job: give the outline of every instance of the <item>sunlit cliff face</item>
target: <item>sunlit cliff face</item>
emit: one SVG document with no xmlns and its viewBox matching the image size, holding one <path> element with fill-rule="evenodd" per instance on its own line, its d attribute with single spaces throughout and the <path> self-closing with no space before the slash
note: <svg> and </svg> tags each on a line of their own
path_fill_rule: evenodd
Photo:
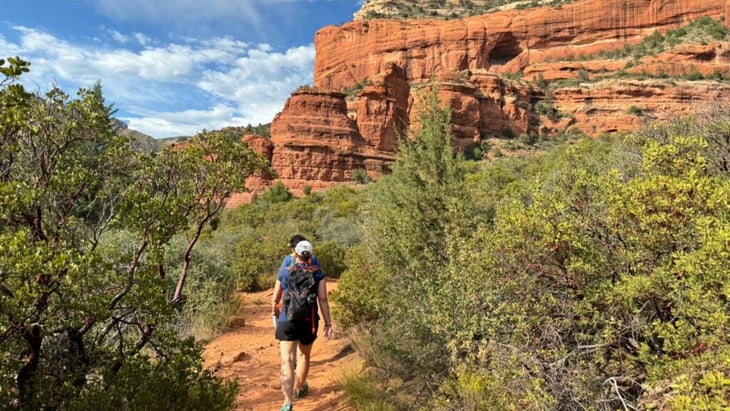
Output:
<svg viewBox="0 0 730 411">
<path fill-rule="evenodd" d="M 683 28 L 703 16 L 730 22 L 730 0 L 690 0 L 678 8 L 675 0 L 658 0 L 649 4 L 644 0 L 625 0 L 618 8 L 602 0 L 584 0 L 527 9 L 511 8 L 465 18 L 441 19 L 361 19 L 338 26 L 323 27 L 314 37 L 316 52 L 313 85 L 294 92 L 271 126 L 271 165 L 289 188 L 322 187 L 352 180 L 353 170 L 364 170 L 373 177 L 387 167 L 396 155 L 397 139 L 418 122 L 418 95 L 432 83 L 438 88 L 439 100 L 451 110 L 452 140 L 455 150 L 467 150 L 473 144 L 492 146 L 504 141 L 550 139 L 565 133 L 580 133 L 592 136 L 636 130 L 648 121 L 664 121 L 692 113 L 696 107 L 730 99 L 730 84 L 712 77 L 730 78 L 730 47 L 725 41 L 688 42 L 640 53 L 649 36 Z M 402 0 L 387 6 L 416 4 Z M 377 2 L 367 2 L 362 8 L 375 7 Z"/>
</svg>

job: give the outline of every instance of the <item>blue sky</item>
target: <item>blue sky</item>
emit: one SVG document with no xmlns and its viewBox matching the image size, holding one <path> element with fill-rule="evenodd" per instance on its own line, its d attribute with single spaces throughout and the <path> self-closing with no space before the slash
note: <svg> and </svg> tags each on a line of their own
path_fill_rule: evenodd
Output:
<svg viewBox="0 0 730 411">
<path fill-rule="evenodd" d="M 361 7 L 361 0 L 0 0 L 0 58 L 19 56 L 31 63 L 31 70 L 20 82 L 32 91 L 43 93 L 55 84 L 73 96 L 79 87 L 89 87 L 100 80 L 107 103 L 112 103 L 117 110 L 116 116 L 131 128 L 157 138 L 194 134 L 204 129 L 213 130 L 228 126 L 267 123 L 282 109 L 291 92 L 301 85 L 312 84 L 314 56 L 313 38 L 317 30 L 328 25 L 339 25 L 352 20 L 353 13 Z"/>
</svg>

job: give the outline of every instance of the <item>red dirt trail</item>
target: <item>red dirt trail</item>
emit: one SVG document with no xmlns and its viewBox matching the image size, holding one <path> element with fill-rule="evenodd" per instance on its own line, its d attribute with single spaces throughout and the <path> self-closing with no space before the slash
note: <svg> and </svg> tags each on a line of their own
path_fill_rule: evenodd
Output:
<svg viewBox="0 0 730 411">
<path fill-rule="evenodd" d="M 248 293 L 243 295 L 243 312 L 239 314 L 245 319 L 245 326 L 230 329 L 207 344 L 203 355 L 205 367 L 214 371 L 218 377 L 236 379 L 240 388 L 234 409 L 241 411 L 278 411 L 283 403 L 283 395 L 280 390 L 279 374 L 280 358 L 278 343 L 274 336 L 274 329 L 270 312 L 270 302 L 273 289 L 257 293 Z M 345 373 L 356 372 L 360 364 L 347 339 L 339 333 L 336 322 L 334 328 L 335 336 L 328 342 L 323 337 L 323 331 L 320 326 L 319 337 L 314 344 L 308 381 L 310 388 L 308 395 L 294 401 L 294 411 L 348 411 L 355 410 L 348 403 L 337 384 Z M 328 295 L 336 288 L 336 283 L 328 282 Z"/>
</svg>

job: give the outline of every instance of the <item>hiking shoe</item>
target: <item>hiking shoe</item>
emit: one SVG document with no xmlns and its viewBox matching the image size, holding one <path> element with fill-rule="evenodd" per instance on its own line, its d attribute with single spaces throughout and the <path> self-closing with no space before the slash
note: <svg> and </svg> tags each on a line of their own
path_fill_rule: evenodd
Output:
<svg viewBox="0 0 730 411">
<path fill-rule="evenodd" d="M 293 409 L 293 407 L 292 403 L 286 403 L 281 407 L 280 411 L 292 411 Z"/>
<path fill-rule="evenodd" d="M 301 390 L 295 390 L 295 398 L 301 398 L 305 396 L 308 392 L 309 391 L 309 387 L 307 382 L 305 382 Z"/>
</svg>

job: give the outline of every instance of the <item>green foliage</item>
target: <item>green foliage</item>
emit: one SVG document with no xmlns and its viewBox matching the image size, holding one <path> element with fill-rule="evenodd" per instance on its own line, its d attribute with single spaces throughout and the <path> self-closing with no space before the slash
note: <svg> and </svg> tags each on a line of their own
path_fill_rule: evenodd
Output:
<svg viewBox="0 0 730 411">
<path fill-rule="evenodd" d="M 518 137 L 519 141 L 524 144 L 528 145 L 532 145 L 536 142 L 536 138 L 531 135 L 527 133 L 521 133 Z"/>
<path fill-rule="evenodd" d="M 362 245 L 347 251 L 347 267 L 335 296 L 337 321 L 357 331 L 357 347 L 369 367 L 357 382 L 361 397 L 376 391 L 387 395 L 395 409 L 721 409 L 728 403 L 730 302 L 730 276 L 730 186 L 727 105 L 665 126 L 653 125 L 630 137 L 573 140 L 529 161 L 501 157 L 494 162 L 463 163 L 442 151 L 435 136 L 447 135 L 447 116 L 435 109 L 428 114 L 431 118 L 404 148 L 392 174 L 376 183 L 367 203 Z M 434 393 L 419 398 L 412 392 Z"/>
<path fill-rule="evenodd" d="M 356 216 L 344 216 L 338 217 L 328 213 L 321 218 L 319 227 L 316 231 L 316 237 L 326 241 L 330 241 L 345 249 L 357 244 L 360 242 L 362 237 L 361 222 Z M 324 205 L 325 209 L 328 206 Z"/>
<path fill-rule="evenodd" d="M 369 362 L 376 365 L 373 370 L 378 380 L 396 379 L 404 383 L 398 387 L 390 387 L 389 395 L 403 407 L 407 405 L 412 408 L 425 400 L 416 393 L 439 381 L 444 372 L 447 360 L 446 337 L 451 331 L 452 319 L 434 314 L 435 306 L 440 306 L 451 298 L 450 288 L 442 288 L 447 282 L 452 242 L 461 236 L 466 227 L 461 224 L 466 193 L 463 183 L 462 160 L 453 153 L 450 142 L 450 112 L 439 108 L 435 88 L 426 94 L 419 128 L 410 130 L 411 139 L 401 142 L 398 160 L 392 165 L 392 173 L 376 182 L 365 208 L 370 219 L 364 222 L 363 247 L 347 255 L 348 268 L 343 274 L 335 299 L 339 303 L 336 314 L 343 325 L 353 322 L 373 322 L 368 328 L 370 332 L 362 337 L 369 348 L 365 354 Z"/>
<path fill-rule="evenodd" d="M 683 76 L 686 80 L 692 81 L 696 81 L 704 79 L 704 75 L 695 69 L 688 73 Z"/>
<path fill-rule="evenodd" d="M 501 130 L 501 137 L 505 139 L 511 140 L 515 138 L 515 133 L 511 128 L 507 127 L 506 127 Z"/>
<path fill-rule="evenodd" d="M 548 86 L 548 84 L 544 77 L 542 73 L 538 73 L 537 77 L 533 80 L 534 82 L 535 87 L 536 87 L 541 90 L 546 90 Z"/>
<path fill-rule="evenodd" d="M 326 267 L 326 273 L 328 278 L 339 278 L 346 268 L 345 259 L 345 249 L 333 241 L 322 241 L 317 243 L 316 251 L 316 255 L 323 268 Z"/>
<path fill-rule="evenodd" d="M 234 256 L 233 255 L 230 268 L 236 280 L 237 289 L 245 291 L 256 291 L 273 286 L 284 256 L 290 252 L 288 245 L 289 238 L 296 232 L 303 232 L 292 228 L 297 226 L 290 221 L 283 221 L 272 224 L 263 225 L 237 240 Z"/>
<path fill-rule="evenodd" d="M 373 181 L 366 169 L 362 168 L 358 168 L 353 170 L 352 171 L 351 180 L 360 184 L 365 184 L 369 183 Z"/>
<path fill-rule="evenodd" d="M 538 357 L 538 363 L 551 363 L 553 367 L 541 371 L 544 385 L 551 380 L 559 386 L 546 385 L 547 390 L 561 403 L 574 402 L 588 404 L 604 401 L 615 402 L 617 408 L 623 401 L 636 402 L 637 387 L 616 381 L 640 380 L 642 371 L 672 361 L 677 352 L 688 353 L 697 348 L 697 341 L 714 341 L 725 333 L 727 305 L 710 303 L 693 298 L 722 290 L 709 283 L 688 273 L 689 264 L 678 267 L 678 255 L 702 253 L 694 261 L 715 261 L 723 252 L 716 248 L 707 253 L 701 252 L 697 240 L 718 237 L 710 232 L 698 235 L 709 215 L 721 226 L 728 213 L 714 214 L 725 206 L 717 203 L 712 213 L 703 199 L 723 198 L 728 187 L 725 179 L 717 179 L 707 174 L 707 164 L 702 154 L 708 149 L 701 139 L 677 136 L 664 143 L 647 141 L 642 151 L 643 161 L 641 170 L 623 164 L 624 176 L 610 170 L 611 165 L 619 165 L 625 154 L 608 152 L 595 143 L 581 145 L 565 152 L 549 173 L 537 180 L 534 187 L 518 191 L 498 209 L 495 231 L 484 230 L 473 250 L 462 248 L 466 255 L 462 267 L 469 269 L 471 261 L 479 261 L 488 279 L 493 275 L 489 288 L 494 294 L 481 294 L 478 311 L 491 312 L 489 320 L 473 318 L 479 335 L 488 335 L 504 346 L 521 347 L 520 359 Z M 616 395 L 600 389 L 601 381 L 612 381 Z M 477 345 L 472 354 L 477 358 L 485 346 Z M 700 268 L 699 272 L 716 272 L 711 265 Z M 668 369 L 663 366 L 656 376 L 668 376 Z M 573 358 L 569 363 L 557 362 L 562 357 Z M 463 285 L 468 293 L 472 286 L 470 280 Z M 581 375 L 581 380 L 570 379 L 569 375 Z M 691 315 L 685 322 L 678 319 Z"/>
<path fill-rule="evenodd" d="M 489 151 L 489 142 L 486 140 L 480 140 L 479 142 L 468 145 L 464 150 L 463 156 L 465 160 L 483 160 L 485 156 Z"/>
<path fill-rule="evenodd" d="M 330 211 L 334 217 L 353 217 L 359 214 L 359 208 L 362 202 L 362 197 L 359 193 L 367 193 L 367 191 L 357 191 L 347 185 L 342 185 L 329 188 L 322 199 L 322 205 L 324 209 Z"/>
<path fill-rule="evenodd" d="M 228 256 L 235 252 L 235 243 L 248 233 L 243 230 L 237 231 L 218 229 L 203 236 L 190 255 L 189 277 L 185 287 L 193 292 L 185 293 L 185 299 L 176 312 L 173 327 L 180 336 L 193 336 L 196 341 L 208 341 L 224 329 L 227 318 L 240 310 L 235 294 L 236 288 L 236 278 L 230 264 Z M 184 253 L 188 243 L 183 236 L 177 235 L 166 248 L 166 266 L 170 272 L 181 272 L 183 263 L 180 258 Z M 169 287 L 174 289 L 176 278 L 168 277 Z"/>
<path fill-rule="evenodd" d="M 499 350 L 496 346 L 483 354 L 486 359 L 494 365 L 489 372 L 482 369 L 470 369 L 465 365 L 459 365 L 452 376 L 445 380 L 435 398 L 433 408 L 442 410 L 455 409 L 476 411 L 481 410 L 546 410 L 555 408 L 555 402 L 543 389 L 540 380 L 530 375 L 529 369 L 517 366 L 525 360 L 513 354 L 510 356 L 509 350 Z"/>
<path fill-rule="evenodd" d="M 629 107 L 628 112 L 630 114 L 637 116 L 643 116 L 643 109 L 640 107 L 633 105 Z"/>
<path fill-rule="evenodd" d="M 685 30 L 680 30 L 681 35 L 695 42 L 705 43 L 711 40 L 717 41 L 726 39 L 730 31 L 725 25 L 723 19 L 715 20 L 708 16 L 703 16 L 691 22 Z"/>
<path fill-rule="evenodd" d="M 300 233 L 313 241 L 315 252 L 329 277 L 337 277 L 344 269 L 344 252 L 350 247 L 359 243 L 362 236 L 359 219 L 362 191 L 357 191 L 346 185 L 341 185 L 301 198 L 292 198 L 285 202 L 270 203 L 261 198 L 254 202 L 239 207 L 224 214 L 219 228 L 211 238 L 203 240 L 202 249 L 223 249 L 219 259 L 222 266 L 229 268 L 238 290 L 259 291 L 273 285 L 284 256 L 290 252 L 288 241 L 293 234 Z"/>
<path fill-rule="evenodd" d="M 367 19 L 404 18 L 412 19 L 425 18 L 441 18 L 445 19 L 460 18 L 494 12 L 501 6 L 512 4 L 518 10 L 538 7 L 546 5 L 559 8 L 563 4 L 570 3 L 574 0 L 553 0 L 549 2 L 533 1 L 495 0 L 460 0 L 456 2 L 450 2 L 438 0 L 425 1 L 411 0 L 403 0 L 396 2 L 384 2 L 378 11 L 368 10 L 363 17 Z"/>
<path fill-rule="evenodd" d="M 261 198 L 265 201 L 272 204 L 290 201 L 294 197 L 290 190 L 280 181 L 279 181 L 262 194 Z"/>
<path fill-rule="evenodd" d="M 358 91 L 363 90 L 366 86 L 370 85 L 370 81 L 367 77 L 365 79 L 359 82 L 358 82 L 351 87 L 346 87 L 343 89 L 343 93 L 345 93 L 348 97 L 352 97 L 356 95 Z"/>
<path fill-rule="evenodd" d="M 388 283 L 389 273 L 369 259 L 364 245 L 361 244 L 347 249 L 345 258 L 347 266 L 340 279 L 338 290 L 332 294 L 332 299 L 335 303 L 332 308 L 333 314 L 341 326 L 348 327 L 373 321 L 385 310 L 386 298 L 385 289 Z"/>
<path fill-rule="evenodd" d="M 543 115 L 547 117 L 551 120 L 558 120 L 560 117 L 560 113 L 558 109 L 554 107 L 551 103 L 545 100 L 539 100 L 533 107 L 535 114 Z"/>
<path fill-rule="evenodd" d="M 566 88 L 570 88 L 581 87 L 582 83 L 588 81 L 578 78 L 575 79 L 563 79 L 551 82 L 549 85 L 549 89 L 554 91 L 559 89 Z"/>
<path fill-rule="evenodd" d="M 214 222 L 229 192 L 242 190 L 244 180 L 254 172 L 263 171 L 263 159 L 245 147 L 215 133 L 204 133 L 183 144 L 155 153 L 134 152 L 126 138 L 116 134 L 117 127 L 111 116 L 115 110 L 105 104 L 99 84 L 79 91 L 74 100 L 56 87 L 42 95 L 28 94 L 22 87 L 11 84 L 0 90 L 0 194 L 3 201 L 0 217 L 0 349 L 5 355 L 0 367 L 0 403 L 26 409 L 79 409 L 76 398 L 103 392 L 113 403 L 98 402 L 103 410 L 125 406 L 144 407 L 135 399 L 182 398 L 194 408 L 215 402 L 217 409 L 229 407 L 234 397 L 233 388 L 206 374 L 199 366 L 200 351 L 185 343 L 175 329 L 175 308 L 186 310 L 183 292 L 195 244 L 209 223 Z M 186 245 L 177 258 L 179 271 L 170 276 L 168 245 L 177 236 Z M 17 59 L 8 59 L 14 69 L 2 72 L 9 78 L 24 72 L 28 65 Z M 140 376 L 155 378 L 153 385 Z"/>
<path fill-rule="evenodd" d="M 602 52 L 598 54 L 604 58 L 622 58 L 632 56 L 636 61 L 647 55 L 655 55 L 664 51 L 668 47 L 673 48 L 682 43 L 698 44 L 706 44 L 711 41 L 721 41 L 727 37 L 729 30 L 724 24 L 722 20 L 718 21 L 708 16 L 704 16 L 692 21 L 688 26 L 667 31 L 664 35 L 656 31 L 650 35 L 643 38 L 641 43 L 632 46 L 627 44 L 623 49 L 609 52 Z"/>
<path fill-rule="evenodd" d="M 257 126 L 253 126 L 249 123 L 243 130 L 248 134 L 253 134 L 266 137 L 271 137 L 270 127 L 272 123 L 261 124 L 260 122 Z"/>
<path fill-rule="evenodd" d="M 5 85 L 8 81 L 12 81 L 16 79 L 24 73 L 29 72 L 30 63 L 16 56 L 17 57 L 10 57 L 6 60 L 4 59 L 0 59 L 0 72 L 5 78 L 0 84 L 1 85 Z"/>
<path fill-rule="evenodd" d="M 387 393 L 378 388 L 377 382 L 371 375 L 351 374 L 345 376 L 340 384 L 347 396 L 349 401 L 357 410 L 368 411 L 393 411 L 398 410 L 392 404 L 388 397 Z"/>
<path fill-rule="evenodd" d="M 142 355 L 130 360 L 128 365 L 115 374 L 107 373 L 98 382 L 90 383 L 80 397 L 71 400 L 63 409 L 74 410 L 147 410 L 151 409 L 168 410 L 227 410 L 234 401 L 238 388 L 237 383 L 232 380 L 225 382 L 211 375 L 210 371 L 204 370 L 200 361 L 202 349 L 191 340 L 185 340 L 175 353 L 159 360 Z"/>
</svg>

